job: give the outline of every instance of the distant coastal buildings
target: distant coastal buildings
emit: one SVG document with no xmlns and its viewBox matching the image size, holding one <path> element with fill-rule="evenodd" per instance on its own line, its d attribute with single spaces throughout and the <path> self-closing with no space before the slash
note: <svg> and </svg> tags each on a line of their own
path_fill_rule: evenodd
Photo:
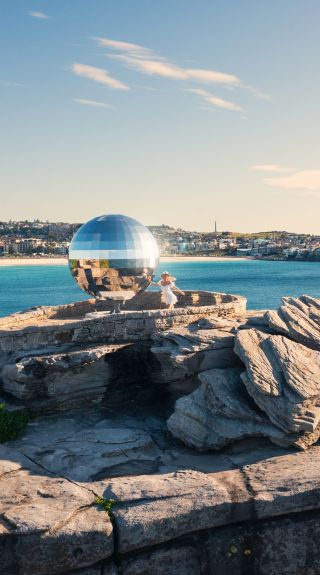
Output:
<svg viewBox="0 0 320 575">
<path fill-rule="evenodd" d="M 304 234 L 296 234 L 284 232 L 263 232 L 252 234 L 239 234 L 232 232 L 218 232 L 216 222 L 212 233 L 192 232 L 165 226 L 151 226 L 150 228 L 157 240 L 162 255 L 202 255 L 225 256 L 247 256 L 264 259 L 294 259 L 320 261 L 320 236 L 315 236 Z"/>
<path fill-rule="evenodd" d="M 148 227 L 156 238 L 161 254 L 171 256 L 177 255 L 194 256 L 247 256 L 264 259 L 320 261 L 320 236 L 290 233 L 282 231 L 262 232 L 250 234 L 243 234 L 231 232 L 219 232 L 216 220 L 212 232 L 205 232 L 187 231 L 180 228 L 175 228 L 165 225 Z M 71 239 L 81 224 L 72 224 L 60 222 L 43 222 L 35 219 L 34 221 L 18 221 L 0 222 L 0 257 L 61 256 L 67 255 Z"/>
<path fill-rule="evenodd" d="M 67 255 L 71 240 L 74 234 L 80 226 L 80 224 L 56 223 L 42 222 L 38 220 L 31 221 L 18 221 L 0 222 L 0 256 L 31 256 L 35 255 L 39 256 L 46 255 Z"/>
</svg>

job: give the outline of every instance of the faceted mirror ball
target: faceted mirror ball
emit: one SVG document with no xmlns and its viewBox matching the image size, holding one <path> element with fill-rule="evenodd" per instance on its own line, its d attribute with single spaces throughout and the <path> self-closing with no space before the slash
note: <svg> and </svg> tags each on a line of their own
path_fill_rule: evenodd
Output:
<svg viewBox="0 0 320 575">
<path fill-rule="evenodd" d="M 107 298 L 122 301 L 129 299 L 147 288 L 153 275 L 154 270 L 159 261 L 159 250 L 156 242 L 150 231 L 143 225 L 137 221 L 127 216 L 110 214 L 94 218 L 81 226 L 74 236 L 69 249 L 69 264 L 71 272 L 81 289 L 96 298 Z"/>
</svg>

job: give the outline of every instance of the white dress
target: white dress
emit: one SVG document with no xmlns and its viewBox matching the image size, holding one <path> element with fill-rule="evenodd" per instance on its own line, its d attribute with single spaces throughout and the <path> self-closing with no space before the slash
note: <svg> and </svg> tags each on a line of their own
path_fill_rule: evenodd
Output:
<svg viewBox="0 0 320 575">
<path fill-rule="evenodd" d="M 177 298 L 175 294 L 173 293 L 172 288 L 174 288 L 175 283 L 171 282 L 169 284 L 163 285 L 160 283 L 162 299 L 163 302 L 168 305 L 177 303 Z"/>
</svg>

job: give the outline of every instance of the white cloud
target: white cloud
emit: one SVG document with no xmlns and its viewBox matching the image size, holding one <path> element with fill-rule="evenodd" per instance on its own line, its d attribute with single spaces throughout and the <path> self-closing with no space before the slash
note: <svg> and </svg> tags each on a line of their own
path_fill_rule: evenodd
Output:
<svg viewBox="0 0 320 575">
<path fill-rule="evenodd" d="M 320 191 L 320 170 L 302 170 L 288 176 L 265 178 L 265 183 L 270 186 L 282 189 L 289 190 L 299 190 L 316 191 Z"/>
<path fill-rule="evenodd" d="M 106 38 L 98 37 L 94 37 L 98 45 L 102 47 L 106 47 L 120 52 L 124 52 L 130 54 L 139 58 L 149 57 L 154 54 L 152 50 L 146 48 L 136 44 L 120 41 L 113 40 Z"/>
<path fill-rule="evenodd" d="M 88 106 L 103 108 L 110 108 L 113 107 L 106 103 L 97 101 L 95 100 L 80 98 L 74 98 L 73 101 L 81 105 Z"/>
<path fill-rule="evenodd" d="M 79 63 L 74 63 L 71 68 L 72 71 L 75 75 L 83 77 L 116 90 L 130 90 L 129 86 L 118 80 L 110 76 L 106 70 L 99 68 Z"/>
<path fill-rule="evenodd" d="M 285 167 L 275 164 L 261 164 L 257 165 L 254 165 L 249 168 L 254 171 L 265 172 L 279 173 L 292 172 L 296 170 L 293 168 Z"/>
<path fill-rule="evenodd" d="M 224 84 L 230 86 L 237 86 L 241 84 L 240 80 L 237 76 L 217 71 L 208 70 L 200 69 L 186 69 L 185 72 L 187 73 L 188 79 L 196 80 L 202 83 L 213 84 Z"/>
<path fill-rule="evenodd" d="M 105 38 L 96 38 L 98 45 L 106 47 L 121 53 L 114 56 L 114 58 L 119 60 L 129 67 L 149 75 L 155 75 L 176 80 L 189 80 L 207 84 L 222 84 L 230 86 L 239 86 L 241 83 L 240 79 L 234 75 L 218 71 L 204 69 L 188 68 L 177 66 L 165 59 L 158 56 L 153 50 L 134 44 L 112 40 Z"/>
<path fill-rule="evenodd" d="M 223 99 L 206 91 L 202 89 L 188 89 L 187 91 L 191 92 L 201 97 L 207 103 L 217 108 L 233 111 L 244 111 L 241 107 L 234 103 L 228 100 Z"/>
<path fill-rule="evenodd" d="M 27 14 L 30 16 L 39 19 L 45 20 L 49 20 L 51 18 L 48 15 L 42 12 L 38 11 L 32 11 Z"/>
<path fill-rule="evenodd" d="M 210 70 L 194 69 L 182 68 L 171 63 L 165 60 L 155 59 L 140 58 L 122 55 L 117 55 L 113 57 L 123 62 L 129 67 L 139 71 L 148 75 L 154 75 L 169 78 L 176 80 L 190 81 L 197 81 L 201 83 L 210 84 L 239 85 L 241 81 L 235 76 L 220 72 Z"/>
<path fill-rule="evenodd" d="M 137 44 L 100 37 L 96 37 L 95 40 L 98 46 L 108 48 L 108 57 L 117 60 L 127 67 L 146 75 L 153 76 L 184 82 L 192 83 L 199 86 L 203 84 L 221 86 L 230 90 L 238 88 L 245 90 L 255 97 L 267 100 L 271 100 L 271 96 L 264 94 L 255 87 L 243 84 L 237 75 L 215 70 L 180 66 L 160 56 L 156 51 Z M 240 106 L 230 101 L 204 91 L 200 94 L 206 103 L 221 109 L 236 111 L 243 111 Z"/>
<path fill-rule="evenodd" d="M 134 58 L 129 56 L 117 55 L 112 57 L 123 62 L 129 67 L 148 75 L 154 75 L 177 80 L 186 80 L 187 76 L 185 72 L 181 69 L 167 62 L 159 60 L 145 59 Z"/>
</svg>

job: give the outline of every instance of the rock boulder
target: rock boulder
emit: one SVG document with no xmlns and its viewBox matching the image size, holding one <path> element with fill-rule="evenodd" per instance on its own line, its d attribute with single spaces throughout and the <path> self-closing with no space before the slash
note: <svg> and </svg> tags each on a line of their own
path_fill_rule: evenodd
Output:
<svg viewBox="0 0 320 575">
<path fill-rule="evenodd" d="M 269 335 L 254 329 L 241 331 L 237 335 L 235 341 L 235 350 L 247 369 L 241 376 L 247 390 L 259 408 L 265 412 L 274 424 L 288 434 L 299 434 L 295 443 L 298 447 L 304 448 L 317 440 L 320 434 L 320 353 L 279 335 Z"/>
<path fill-rule="evenodd" d="M 175 410 L 167 422 L 168 428 L 172 434 L 188 445 L 198 450 L 219 449 L 235 441 L 248 437 L 268 436 L 274 443 L 283 446 L 289 446 L 293 438 L 271 423 L 265 414 L 258 410 L 246 390 L 240 377 L 241 368 L 232 368 L 230 369 L 214 369 L 200 373 L 199 378 L 201 385 L 191 394 L 181 398 L 176 402 Z"/>
</svg>

